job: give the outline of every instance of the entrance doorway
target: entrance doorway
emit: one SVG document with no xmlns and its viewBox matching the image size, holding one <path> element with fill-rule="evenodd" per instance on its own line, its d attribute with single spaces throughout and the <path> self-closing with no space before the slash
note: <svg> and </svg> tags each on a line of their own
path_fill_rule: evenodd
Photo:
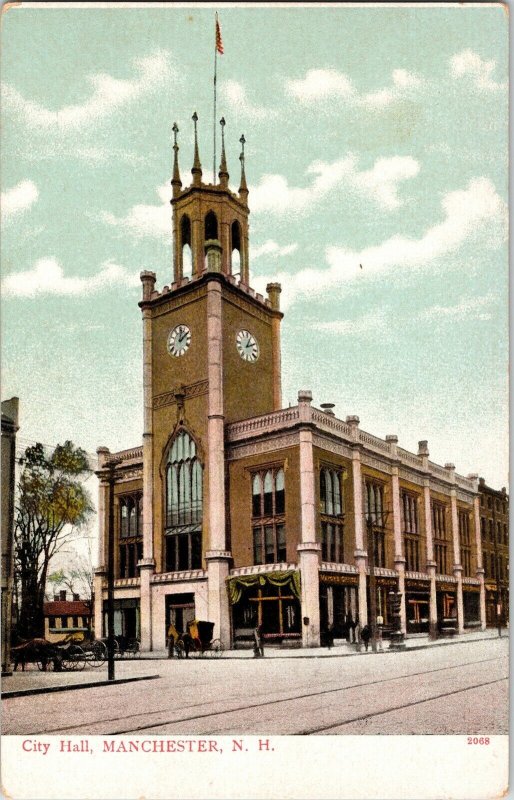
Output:
<svg viewBox="0 0 514 800">
<path fill-rule="evenodd" d="M 195 619 L 195 610 L 194 593 L 177 594 L 167 595 L 165 599 L 165 639 L 170 624 L 174 625 L 178 633 L 182 633 L 187 632 L 187 624 Z"/>
</svg>

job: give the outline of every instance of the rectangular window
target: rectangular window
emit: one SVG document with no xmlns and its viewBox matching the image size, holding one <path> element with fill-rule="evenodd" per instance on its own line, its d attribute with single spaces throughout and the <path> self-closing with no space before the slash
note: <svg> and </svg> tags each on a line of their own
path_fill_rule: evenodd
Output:
<svg viewBox="0 0 514 800">
<path fill-rule="evenodd" d="M 138 576 L 137 562 L 142 556 L 142 495 L 140 492 L 118 496 L 119 510 L 119 541 L 118 578 L 132 578 Z"/>
<path fill-rule="evenodd" d="M 52 617 L 49 617 L 49 627 L 52 628 L 56 628 L 56 619 L 54 616 L 50 616 Z"/>
<path fill-rule="evenodd" d="M 61 615 L 60 620 L 61 626 L 60 624 L 61 629 L 64 629 L 68 627 L 68 620 L 67 616 L 62 616 Z"/>
<path fill-rule="evenodd" d="M 403 491 L 401 495 L 402 527 L 405 546 L 406 570 L 415 572 L 419 571 L 419 554 L 420 548 L 418 530 L 418 520 L 417 497 L 409 492 Z"/>
<path fill-rule="evenodd" d="M 365 481 L 365 513 L 366 519 L 371 518 L 373 526 L 384 527 L 384 488 L 382 484 L 377 483 L 370 481 Z"/>
<path fill-rule="evenodd" d="M 283 467 L 269 467 L 253 473 L 251 478 L 253 530 L 253 556 L 255 564 L 271 564 L 286 561 L 287 557 L 285 517 L 285 476 Z"/>
<path fill-rule="evenodd" d="M 344 530 L 344 515 L 343 494 L 341 488 L 341 470 L 330 467 L 322 467 L 320 471 L 319 482 L 320 495 L 321 529 L 322 560 L 331 563 L 344 563 L 344 546 L 343 542 Z"/>
</svg>

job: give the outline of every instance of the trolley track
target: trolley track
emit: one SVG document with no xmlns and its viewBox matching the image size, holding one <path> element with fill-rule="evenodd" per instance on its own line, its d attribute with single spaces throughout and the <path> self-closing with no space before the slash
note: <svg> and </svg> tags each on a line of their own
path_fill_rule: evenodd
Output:
<svg viewBox="0 0 514 800">
<path fill-rule="evenodd" d="M 155 717 L 171 711 L 177 711 L 174 706 L 153 711 L 147 711 L 93 720 L 74 726 L 63 726 L 50 729 L 46 728 L 44 733 L 53 734 L 88 732 L 93 726 L 121 723 L 129 724 L 129 720 L 133 719 L 134 723 L 144 717 L 145 722 L 139 725 L 135 724 L 129 727 L 119 728 L 101 734 L 104 735 L 120 735 L 145 731 L 186 722 L 192 722 L 204 719 L 224 717 L 228 715 L 242 713 L 259 708 L 266 708 L 282 704 L 337 694 L 337 693 L 381 685 L 400 680 L 408 680 L 434 674 L 498 661 L 498 658 L 487 658 L 415 672 L 405 673 L 385 678 L 364 681 L 301 693 L 279 698 L 262 700 L 243 704 L 220 710 L 207 710 L 202 713 L 192 713 L 159 721 Z M 505 677 L 454 690 L 423 699 L 394 706 L 384 710 L 312 729 L 301 730 L 300 735 L 309 735 L 336 728 L 348 723 L 387 713 L 414 705 L 423 703 L 505 680 Z M 188 704 L 188 710 L 204 708 L 218 702 L 212 701 Z M 153 721 L 148 721 L 150 717 L 154 717 Z"/>
</svg>

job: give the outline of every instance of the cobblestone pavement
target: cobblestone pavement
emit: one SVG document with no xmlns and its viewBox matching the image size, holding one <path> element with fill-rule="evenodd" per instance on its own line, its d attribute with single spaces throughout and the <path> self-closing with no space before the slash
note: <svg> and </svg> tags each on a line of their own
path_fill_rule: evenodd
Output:
<svg viewBox="0 0 514 800">
<path fill-rule="evenodd" d="M 106 685 L 28 697 L 7 698 L 3 702 L 3 734 L 28 734 L 47 733 L 55 735 L 130 734 L 316 734 L 499 734 L 508 733 L 508 638 L 469 639 L 457 645 L 394 653 L 363 654 L 350 658 L 254 658 L 126 661 L 116 664 L 117 677 L 161 675 L 159 679 L 128 684 Z M 48 673 L 43 680 L 63 679 L 59 675 Z"/>
</svg>

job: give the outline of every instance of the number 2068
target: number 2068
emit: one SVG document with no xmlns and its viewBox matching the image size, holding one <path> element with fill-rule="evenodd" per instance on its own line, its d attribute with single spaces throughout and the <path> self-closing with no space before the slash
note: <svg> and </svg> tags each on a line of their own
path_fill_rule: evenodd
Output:
<svg viewBox="0 0 514 800">
<path fill-rule="evenodd" d="M 489 745 L 490 743 L 490 738 L 488 737 L 478 737 L 468 736 L 467 739 L 467 744 L 470 745 Z"/>
</svg>

